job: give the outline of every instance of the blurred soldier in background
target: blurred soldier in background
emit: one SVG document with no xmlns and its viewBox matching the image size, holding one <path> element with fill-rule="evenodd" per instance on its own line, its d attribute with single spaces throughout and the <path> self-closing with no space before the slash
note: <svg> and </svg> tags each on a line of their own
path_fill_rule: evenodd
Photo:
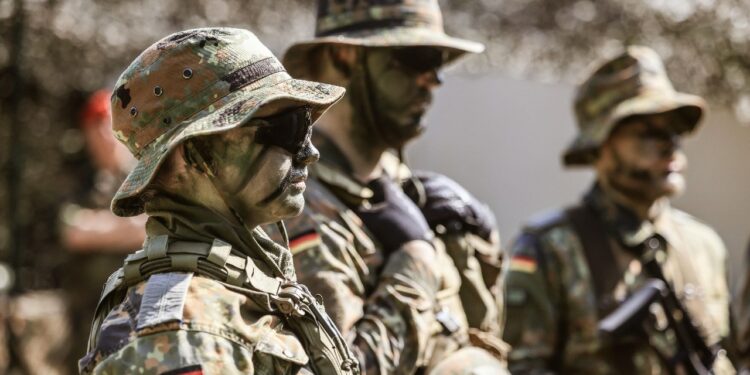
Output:
<svg viewBox="0 0 750 375">
<path fill-rule="evenodd" d="M 745 254 L 745 263 L 741 273 L 737 291 L 733 302 L 734 322 L 736 326 L 735 338 L 737 346 L 737 350 L 738 370 L 744 375 L 750 375 L 750 243 Z"/>
<path fill-rule="evenodd" d="M 575 109 L 580 131 L 577 138 L 564 154 L 566 166 L 593 166 L 597 180 L 580 204 L 532 222 L 515 242 L 504 277 L 506 312 L 505 339 L 513 348 L 509 358 L 511 372 L 516 373 L 658 374 L 673 373 L 704 373 L 712 367 L 716 374 L 734 372 L 719 346 L 729 333 L 729 301 L 725 271 L 726 250 L 721 240 L 713 230 L 693 217 L 670 206 L 669 198 L 683 191 L 686 158 L 680 147 L 682 135 L 696 130 L 706 105 L 701 98 L 675 91 L 657 54 L 649 48 L 635 46 L 600 67 L 578 88 Z"/>
<path fill-rule="evenodd" d="M 73 200 L 62 207 L 60 232 L 62 244 L 69 253 L 62 282 L 68 307 L 71 334 L 69 359 L 67 363 L 72 373 L 77 372 L 77 360 L 86 353 L 86 346 L 93 316 L 103 285 L 109 275 L 121 266 L 126 254 L 140 248 L 145 238 L 145 215 L 128 218 L 116 217 L 109 209 L 109 203 L 135 160 L 124 145 L 117 142 L 112 133 L 110 115 L 110 92 L 104 90 L 93 93 L 81 114 L 81 129 L 94 172 L 91 185 L 85 187 Z"/>
<path fill-rule="evenodd" d="M 307 167 L 320 156 L 310 142 L 312 123 L 345 92 L 341 87 L 292 79 L 271 52 L 249 31 L 229 28 L 209 28 L 184 31 L 167 36 L 144 51 L 119 78 L 112 100 L 114 133 L 139 160 L 113 198 L 112 212 L 124 217 L 147 213 L 145 248 L 128 256 L 122 267 L 108 279 L 95 316 L 88 354 L 79 362 L 83 373 L 116 374 L 197 374 L 242 373 L 253 374 L 357 374 L 359 367 L 340 334 L 315 297 L 302 284 L 297 284 L 290 251 L 271 240 L 258 226 L 297 215 L 302 211 Z"/>
<path fill-rule="evenodd" d="M 335 1 L 319 0 L 316 38 L 293 45 L 283 59 L 291 75 L 347 87 L 347 95 L 323 117 L 312 139 L 321 152 L 321 162 L 312 167 L 306 198 L 308 203 L 302 215 L 288 222 L 290 244 L 299 280 L 324 297 L 324 304 L 359 356 L 364 373 L 410 373 L 416 370 L 437 373 L 504 372 L 504 346 L 498 337 L 497 302 L 489 289 L 498 279 L 499 243 L 493 214 L 455 182 L 436 173 L 410 172 L 401 159 L 403 147 L 424 131 L 423 116 L 431 103 L 433 90 L 441 84 L 437 71 L 466 53 L 481 53 L 483 45 L 445 35 L 437 1 Z"/>
</svg>

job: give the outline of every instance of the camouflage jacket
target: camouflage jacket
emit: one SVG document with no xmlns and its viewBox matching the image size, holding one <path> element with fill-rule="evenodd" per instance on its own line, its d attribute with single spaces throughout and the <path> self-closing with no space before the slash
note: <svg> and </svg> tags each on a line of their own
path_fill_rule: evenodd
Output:
<svg viewBox="0 0 750 375">
<path fill-rule="evenodd" d="M 662 212 L 654 222 L 640 222 L 630 212 L 614 203 L 598 187 L 594 187 L 584 200 L 605 223 L 618 269 L 610 270 L 622 275 L 611 293 L 597 302 L 590 269 L 579 238 L 569 217 L 563 212 L 555 213 L 531 224 L 517 240 L 512 249 L 511 257 L 503 274 L 506 307 L 504 338 L 513 348 L 509 356 L 510 370 L 514 373 L 658 374 L 667 373 L 656 353 L 669 356 L 675 351 L 674 339 L 663 331 L 649 331 L 649 342 L 638 341 L 625 348 L 606 345 L 598 333 L 599 310 L 606 301 L 614 307 L 642 286 L 647 279 L 636 256 L 621 245 L 636 246 L 657 234 L 666 240 L 666 257 L 662 263 L 662 269 L 702 335 L 710 345 L 728 336 L 729 322 L 729 301 L 725 272 L 726 249 L 715 231 L 691 216 L 670 207 L 665 200 Z M 732 368 L 724 356 L 715 363 L 716 373 L 732 373 Z"/>
<path fill-rule="evenodd" d="M 315 293 L 322 295 L 326 310 L 352 344 L 352 349 L 358 352 L 363 373 L 411 374 L 420 367 L 432 368 L 442 356 L 472 342 L 478 342 L 499 357 L 504 347 L 499 339 L 491 339 L 487 333 L 497 321 L 496 303 L 484 283 L 475 252 L 491 253 L 493 246 L 474 236 L 447 236 L 435 241 L 440 269 L 424 270 L 397 251 L 387 259 L 376 238 L 369 232 L 360 219 L 344 202 L 363 202 L 367 199 L 366 188 L 352 178 L 343 155 L 317 131 L 314 136 L 314 143 L 321 152 L 321 161 L 311 167 L 305 195 L 306 205 L 302 215 L 286 221 L 297 277 Z M 466 285 L 472 290 L 464 294 L 474 297 L 481 293 L 483 297 L 472 302 L 483 315 L 475 318 L 474 322 L 482 322 L 485 332 L 471 329 L 471 335 L 460 296 L 461 285 Z M 440 280 L 437 296 L 431 294 L 421 283 L 430 279 Z M 459 273 L 455 265 L 459 262 L 463 268 Z M 473 284 L 461 282 L 469 278 Z M 457 263 L 449 255 L 456 255 Z"/>
<path fill-rule="evenodd" d="M 339 332 L 307 289 L 293 281 L 269 276 L 270 272 L 261 262 L 237 252 L 231 245 L 216 239 L 213 244 L 191 241 L 180 241 L 161 236 L 149 238 L 144 249 L 128 256 L 123 267 L 111 276 L 105 288 L 93 325 L 88 354 L 78 362 L 82 373 L 109 374 L 333 374 L 358 374 L 358 367 Z M 259 239 L 268 243 L 272 241 L 266 237 Z"/>
</svg>

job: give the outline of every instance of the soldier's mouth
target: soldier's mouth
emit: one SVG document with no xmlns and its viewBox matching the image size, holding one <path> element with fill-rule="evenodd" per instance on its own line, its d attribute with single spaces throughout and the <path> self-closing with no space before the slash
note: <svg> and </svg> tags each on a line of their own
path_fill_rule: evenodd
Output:
<svg viewBox="0 0 750 375">
<path fill-rule="evenodd" d="M 290 186 L 300 187 L 304 187 L 305 186 L 305 182 L 307 179 L 307 172 L 303 170 L 304 171 L 293 171 L 290 176 L 289 183 L 290 181 Z"/>
<path fill-rule="evenodd" d="M 290 189 L 297 193 L 304 191 L 306 186 L 305 182 L 307 178 L 307 172 L 306 168 L 298 169 L 293 167 L 280 182 L 278 187 L 270 194 L 260 202 L 261 207 L 267 205 L 283 194 L 286 190 Z"/>
</svg>

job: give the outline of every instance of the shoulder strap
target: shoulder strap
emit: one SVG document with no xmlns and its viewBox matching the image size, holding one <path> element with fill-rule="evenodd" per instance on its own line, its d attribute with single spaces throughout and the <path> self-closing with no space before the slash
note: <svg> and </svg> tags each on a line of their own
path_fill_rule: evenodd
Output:
<svg viewBox="0 0 750 375">
<path fill-rule="evenodd" d="M 597 303 L 597 309 L 599 317 L 603 317 L 613 309 L 614 305 L 610 297 L 611 293 L 621 278 L 620 272 L 613 272 L 619 269 L 608 235 L 608 231 L 604 223 L 598 216 L 592 207 L 586 204 L 570 208 L 566 212 L 574 230 L 579 237 L 588 266 Z"/>
<path fill-rule="evenodd" d="M 114 297 L 117 293 L 154 275 L 177 271 L 192 273 L 222 282 L 228 289 L 253 297 L 263 295 L 267 303 L 255 303 L 258 307 L 269 313 L 282 315 L 304 345 L 311 359 L 313 368 L 327 374 L 358 374 L 358 364 L 338 330 L 324 311 L 322 306 L 305 287 L 294 282 L 269 276 L 256 266 L 250 258 L 234 254 L 230 245 L 217 239 L 211 244 L 198 242 L 176 241 L 170 243 L 165 235 L 149 239 L 144 249 L 130 255 L 126 259 L 123 267 L 109 277 L 97 307 L 95 320 L 92 332 L 98 331 L 97 326 L 106 313 L 116 302 Z M 92 333 L 89 346 L 93 347 L 96 339 Z"/>
</svg>

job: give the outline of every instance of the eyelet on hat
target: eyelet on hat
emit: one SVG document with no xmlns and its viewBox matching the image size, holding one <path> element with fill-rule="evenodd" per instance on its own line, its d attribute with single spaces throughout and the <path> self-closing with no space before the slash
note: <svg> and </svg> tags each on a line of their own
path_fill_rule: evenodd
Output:
<svg viewBox="0 0 750 375">
<path fill-rule="evenodd" d="M 163 93 L 163 89 L 159 86 L 155 86 L 154 89 L 154 95 L 158 97 L 162 95 Z"/>
<path fill-rule="evenodd" d="M 171 117 L 164 117 L 166 118 L 162 118 L 164 119 L 162 120 L 164 124 L 169 125 L 171 122 Z"/>
<path fill-rule="evenodd" d="M 131 107 L 130 110 L 130 115 L 131 117 L 135 117 L 137 115 L 138 111 L 136 107 Z"/>
<path fill-rule="evenodd" d="M 185 68 L 182 73 L 183 78 L 185 79 L 189 79 L 192 77 L 193 73 L 192 69 L 188 68 Z"/>
</svg>

